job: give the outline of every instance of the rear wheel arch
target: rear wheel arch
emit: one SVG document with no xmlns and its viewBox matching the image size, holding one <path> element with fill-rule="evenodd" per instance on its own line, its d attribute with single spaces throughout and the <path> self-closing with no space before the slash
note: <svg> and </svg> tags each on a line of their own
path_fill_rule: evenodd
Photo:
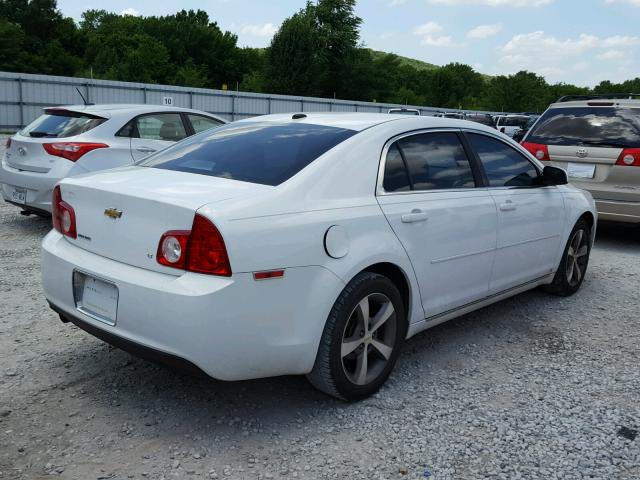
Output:
<svg viewBox="0 0 640 480">
<path fill-rule="evenodd" d="M 406 273 L 398 266 L 396 264 L 388 262 L 380 262 L 369 266 L 357 273 L 354 277 L 363 272 L 369 272 L 381 275 L 389 279 L 398 289 L 401 295 L 405 309 L 405 320 L 408 324 L 411 317 L 411 304 L 412 298 L 411 285 Z"/>
</svg>

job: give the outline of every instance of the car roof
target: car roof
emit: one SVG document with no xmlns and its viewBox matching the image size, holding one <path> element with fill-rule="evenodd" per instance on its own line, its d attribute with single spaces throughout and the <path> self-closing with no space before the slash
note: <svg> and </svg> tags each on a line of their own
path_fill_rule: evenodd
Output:
<svg viewBox="0 0 640 480">
<path fill-rule="evenodd" d="M 96 105 L 66 105 L 47 107 L 43 110 L 54 110 L 52 109 L 65 110 L 81 113 L 87 113 L 106 118 L 110 118 L 113 116 L 123 114 L 137 115 L 147 113 L 167 111 L 168 112 L 177 112 L 204 113 L 211 116 L 216 116 L 206 112 L 197 110 L 170 106 L 146 104 L 98 104 Z"/>
<path fill-rule="evenodd" d="M 467 127 L 473 122 L 462 120 L 439 117 L 380 113 L 353 113 L 349 112 L 315 113 L 308 112 L 302 117 L 294 119 L 293 117 L 302 114 L 271 114 L 239 120 L 237 123 L 251 122 L 302 123 L 342 128 L 359 131 L 378 125 L 391 122 L 399 122 L 406 123 L 409 128 L 436 128 L 440 127 L 461 128 Z M 483 125 L 473 123 L 474 127 Z"/>
<path fill-rule="evenodd" d="M 617 107 L 627 107 L 640 108 L 640 99 L 631 99 L 609 98 L 604 97 L 602 98 L 597 98 L 585 100 L 575 100 L 552 103 L 549 108 L 556 108 L 569 107 L 573 108 L 578 107 L 610 106 Z"/>
</svg>

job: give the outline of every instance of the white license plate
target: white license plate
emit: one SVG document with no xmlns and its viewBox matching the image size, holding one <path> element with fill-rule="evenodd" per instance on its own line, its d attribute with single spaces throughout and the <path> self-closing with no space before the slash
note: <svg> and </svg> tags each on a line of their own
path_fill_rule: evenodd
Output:
<svg viewBox="0 0 640 480">
<path fill-rule="evenodd" d="M 113 326 L 116 322 L 118 301 L 118 287 L 112 283 L 75 271 L 73 280 L 76 308 L 80 311 L 96 319 Z"/>
<path fill-rule="evenodd" d="M 27 190 L 25 188 L 15 187 L 14 187 L 11 193 L 11 200 L 17 203 L 24 204 L 26 203 Z"/>
<path fill-rule="evenodd" d="M 568 176 L 574 178 L 593 178 L 595 173 L 596 166 L 594 164 L 574 163 L 569 163 L 568 165 L 567 172 Z"/>
</svg>

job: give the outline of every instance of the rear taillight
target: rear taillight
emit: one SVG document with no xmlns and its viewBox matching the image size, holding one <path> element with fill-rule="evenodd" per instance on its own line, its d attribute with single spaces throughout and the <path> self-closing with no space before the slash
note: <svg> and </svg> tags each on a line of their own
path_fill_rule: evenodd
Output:
<svg viewBox="0 0 640 480">
<path fill-rule="evenodd" d="M 12 138 L 10 137 L 8 137 L 5 144 L 5 148 L 8 150 L 10 147 L 12 142 Z"/>
<path fill-rule="evenodd" d="M 193 223 L 191 231 L 169 231 L 163 234 L 158 245 L 157 258 L 158 263 L 170 267 L 182 269 L 193 272 L 223 276 L 232 276 L 231 268 L 224 240 L 215 225 L 202 215 L 196 214 Z"/>
<path fill-rule="evenodd" d="M 62 198 L 60 186 L 56 186 L 53 191 L 52 200 L 52 219 L 54 229 L 64 235 L 74 239 L 77 238 L 76 219 L 74 210 L 69 204 L 62 200 Z"/>
<path fill-rule="evenodd" d="M 549 161 L 550 159 L 547 145 L 527 142 L 523 142 L 522 145 L 527 150 L 540 161 Z"/>
<path fill-rule="evenodd" d="M 629 166 L 633 166 L 640 167 L 640 148 L 627 148 L 622 151 L 617 160 L 616 165 Z"/>
<path fill-rule="evenodd" d="M 87 153 L 95 149 L 108 148 L 108 145 L 101 143 L 77 142 L 57 142 L 53 143 L 47 143 L 43 144 L 43 147 L 48 154 L 64 158 L 74 162 L 79 159 Z"/>
</svg>

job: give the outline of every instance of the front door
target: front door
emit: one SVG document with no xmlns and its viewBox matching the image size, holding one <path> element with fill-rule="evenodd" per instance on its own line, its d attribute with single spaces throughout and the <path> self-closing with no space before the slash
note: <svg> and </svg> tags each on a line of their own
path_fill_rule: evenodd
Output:
<svg viewBox="0 0 640 480">
<path fill-rule="evenodd" d="M 477 133 L 466 133 L 470 145 L 477 155 L 485 173 L 491 195 L 495 200 L 498 216 L 498 232 L 496 256 L 491 281 L 490 290 L 492 294 L 526 283 L 552 273 L 557 268 L 558 253 L 561 249 L 561 242 L 564 224 L 564 203 L 562 195 L 556 186 L 541 186 L 540 171 L 526 156 L 507 143 L 493 136 Z"/>
<path fill-rule="evenodd" d="M 384 176 L 378 189 L 378 201 L 391 226 L 407 252 L 417 277 L 426 318 L 437 315 L 487 296 L 490 276 L 495 251 L 497 218 L 495 204 L 486 188 L 477 188 L 482 179 L 469 160 L 457 131 L 440 131 L 414 134 L 397 139 L 386 147 Z"/>
</svg>

